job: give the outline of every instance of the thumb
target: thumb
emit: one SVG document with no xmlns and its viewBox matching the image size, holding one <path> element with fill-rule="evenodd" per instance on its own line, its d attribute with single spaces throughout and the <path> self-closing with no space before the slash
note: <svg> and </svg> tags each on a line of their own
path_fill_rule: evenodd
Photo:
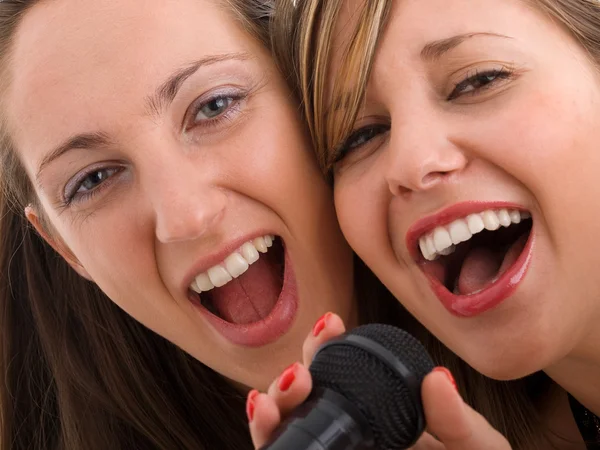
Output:
<svg viewBox="0 0 600 450">
<path fill-rule="evenodd" d="M 444 368 L 436 368 L 433 372 L 427 375 L 422 386 L 422 396 L 427 424 L 428 432 L 434 435 L 443 443 L 446 450 L 479 450 L 484 448 L 488 450 L 511 450 L 510 445 L 506 439 L 486 421 L 486 419 L 471 408 L 463 401 L 458 392 L 453 378 L 450 372 Z"/>
</svg>

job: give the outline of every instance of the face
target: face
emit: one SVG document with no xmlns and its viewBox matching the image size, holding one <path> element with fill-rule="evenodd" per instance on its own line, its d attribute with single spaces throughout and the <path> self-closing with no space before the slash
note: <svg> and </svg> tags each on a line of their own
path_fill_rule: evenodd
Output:
<svg viewBox="0 0 600 450">
<path fill-rule="evenodd" d="M 317 169 L 294 103 L 266 50 L 242 29 L 220 2 L 202 0 L 102 2 L 58 0 L 39 4 L 27 14 L 17 36 L 8 99 L 8 113 L 14 143 L 40 198 L 41 210 L 28 210 L 29 218 L 77 271 L 97 284 L 116 304 L 136 319 L 220 373 L 240 383 L 263 388 L 287 364 L 300 357 L 301 342 L 319 315 L 334 309 L 350 320 L 352 305 L 351 254 L 337 226 L 330 192 Z"/>
<path fill-rule="evenodd" d="M 391 14 L 377 53 L 364 104 L 351 136 L 340 148 L 335 166 L 335 202 L 343 232 L 355 250 L 414 315 L 443 342 L 481 372 L 496 378 L 519 377 L 586 352 L 583 343 L 599 319 L 600 282 L 594 268 L 600 266 L 600 254 L 594 244 L 600 212 L 594 206 L 600 193 L 598 180 L 600 127 L 600 80 L 582 48 L 564 31 L 531 6 L 519 0 L 404 0 L 392 2 Z M 349 2 L 341 15 L 334 45 L 343 45 L 361 1 Z M 332 74 L 342 61 L 334 60 Z"/>
</svg>

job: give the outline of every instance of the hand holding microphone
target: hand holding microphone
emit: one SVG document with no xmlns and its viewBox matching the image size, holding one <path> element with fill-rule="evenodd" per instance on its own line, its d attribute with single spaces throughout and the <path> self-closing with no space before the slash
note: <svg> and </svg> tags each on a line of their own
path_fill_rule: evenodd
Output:
<svg viewBox="0 0 600 450">
<path fill-rule="evenodd" d="M 406 449 L 418 439 L 413 449 L 451 450 L 470 449 L 510 450 L 508 442 L 479 415 L 463 402 L 444 368 L 431 371 L 433 366 L 426 352 L 414 338 L 397 328 L 375 325 L 360 327 L 341 339 L 334 340 L 313 357 L 318 347 L 345 332 L 342 321 L 334 314 L 317 325 L 304 344 L 304 361 L 312 363 L 310 372 L 300 363 L 291 367 L 271 385 L 267 394 L 250 393 L 247 413 L 251 418 L 250 427 L 255 447 L 267 450 L 297 450 Z M 422 434 L 423 410 L 429 433 Z"/>
</svg>

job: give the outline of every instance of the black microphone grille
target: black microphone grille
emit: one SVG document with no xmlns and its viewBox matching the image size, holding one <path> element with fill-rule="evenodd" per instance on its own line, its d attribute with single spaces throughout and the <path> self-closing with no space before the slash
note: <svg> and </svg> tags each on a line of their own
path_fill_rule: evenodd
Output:
<svg viewBox="0 0 600 450">
<path fill-rule="evenodd" d="M 358 327 L 340 339 L 326 344 L 319 350 L 310 367 L 315 387 L 331 389 L 341 394 L 357 406 L 369 423 L 377 449 L 384 450 L 395 450 L 409 447 L 422 432 L 424 426 L 420 390 L 422 379 L 435 367 L 430 357 L 421 343 L 411 335 L 400 329 L 392 326 L 379 324 L 371 324 Z"/>
</svg>

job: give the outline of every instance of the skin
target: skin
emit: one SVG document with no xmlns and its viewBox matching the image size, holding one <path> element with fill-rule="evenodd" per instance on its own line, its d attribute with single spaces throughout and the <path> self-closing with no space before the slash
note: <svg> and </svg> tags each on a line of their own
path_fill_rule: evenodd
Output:
<svg viewBox="0 0 600 450">
<path fill-rule="evenodd" d="M 300 356 L 301 341 L 316 319 L 331 308 L 352 322 L 352 255 L 338 228 L 329 191 L 318 170 L 295 105 L 268 52 L 246 34 L 220 2 L 204 0 L 69 1 L 57 0 L 38 4 L 27 13 L 17 35 L 10 70 L 13 76 L 7 93 L 7 117 L 18 154 L 35 186 L 42 210 L 27 208 L 28 217 L 40 232 L 80 274 L 96 283 L 116 304 L 139 321 L 220 373 L 241 385 L 264 387 L 282 368 Z M 184 278 L 200 259 L 219 251 L 235 239 L 268 233 L 282 236 L 292 261 L 298 284 L 299 309 L 290 330 L 275 343 L 258 348 L 236 346 L 219 334 L 188 300 Z M 146 101 L 168 77 L 195 61 L 217 56 L 219 61 L 203 65 L 183 83 L 173 102 L 155 112 Z M 41 162 L 58 144 L 79 133 L 104 133 L 110 142 L 95 149 L 72 149 L 39 170 Z M 104 181 L 93 186 L 95 195 L 64 202 L 64 197 L 74 178 L 89 169 L 100 170 Z M 219 93 L 227 105 L 216 115 L 223 120 L 210 119 L 205 108 L 199 115 L 192 109 L 197 99 L 210 99 Z"/>
<path fill-rule="evenodd" d="M 354 249 L 403 304 L 446 345 L 482 373 L 497 379 L 515 379 L 542 369 L 595 413 L 600 413 L 600 358 L 599 349 L 600 285 L 595 268 L 600 266 L 600 253 L 594 244 L 600 212 L 593 207 L 600 192 L 597 180 L 600 101 L 600 81 L 596 68 L 573 38 L 538 11 L 520 0 L 493 2 L 485 0 L 406 0 L 393 3 L 390 20 L 379 46 L 363 109 L 354 130 L 384 125 L 373 137 L 352 150 L 335 166 L 335 203 L 342 230 Z M 457 317 L 444 308 L 406 247 L 406 233 L 415 222 L 457 203 L 503 201 L 515 203 L 532 213 L 535 239 L 531 266 L 514 294 L 495 308 L 472 318 Z M 492 33 L 503 36 L 470 36 L 437 58 L 422 58 L 425 45 L 461 34 Z M 474 74 L 498 69 L 513 71 L 509 77 L 498 77 L 483 90 L 468 84 L 457 92 L 455 86 Z M 335 45 L 342 45 L 359 2 L 349 2 L 341 14 Z M 333 72 L 340 62 L 334 59 Z"/>
</svg>

